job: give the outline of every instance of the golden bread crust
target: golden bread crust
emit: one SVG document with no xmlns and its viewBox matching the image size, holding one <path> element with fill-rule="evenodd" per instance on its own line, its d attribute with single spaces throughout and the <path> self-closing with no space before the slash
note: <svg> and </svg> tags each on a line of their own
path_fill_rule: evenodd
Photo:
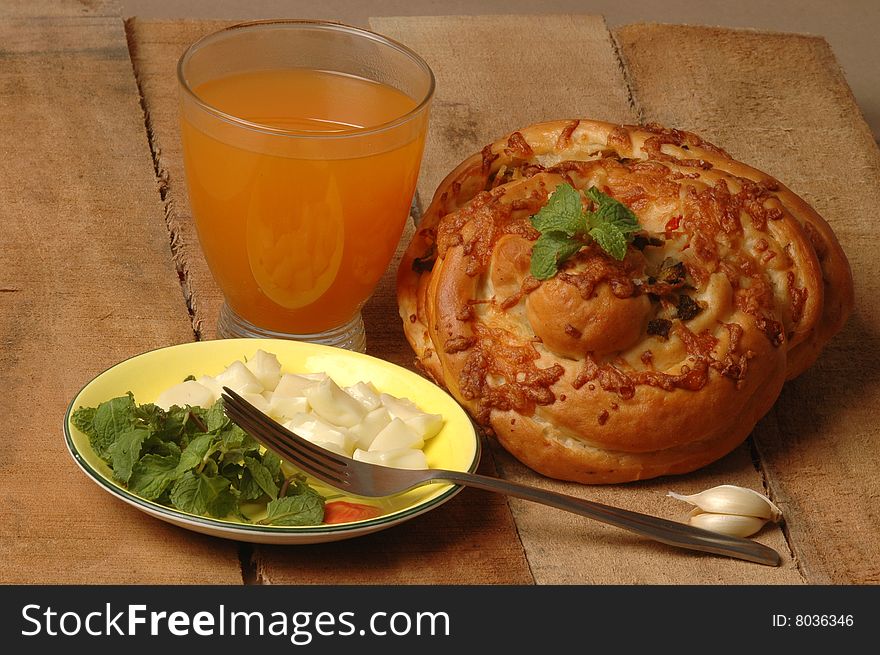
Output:
<svg viewBox="0 0 880 655">
<path fill-rule="evenodd" d="M 589 483 L 620 482 L 694 470 L 724 455 L 739 444 L 774 403 L 785 380 L 802 373 L 845 322 L 853 301 L 850 267 L 831 229 L 815 211 L 775 179 L 730 158 L 725 152 L 690 133 L 653 126 L 637 127 L 582 120 L 541 123 L 508 135 L 462 163 L 441 183 L 398 270 L 398 300 L 405 331 L 423 370 L 452 393 L 519 460 L 547 476 Z M 593 244 L 584 247 L 550 280 L 538 281 L 529 272 L 532 245 L 539 235 L 529 221 L 561 182 L 583 191 L 593 186 L 627 205 L 638 216 L 643 236 L 619 263 Z"/>
</svg>

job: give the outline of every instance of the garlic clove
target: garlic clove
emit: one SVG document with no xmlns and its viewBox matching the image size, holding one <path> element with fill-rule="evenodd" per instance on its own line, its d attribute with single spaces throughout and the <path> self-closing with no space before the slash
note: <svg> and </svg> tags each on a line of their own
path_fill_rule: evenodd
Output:
<svg viewBox="0 0 880 655">
<path fill-rule="evenodd" d="M 727 514 L 721 514 L 701 512 L 690 517 L 689 523 L 696 527 L 730 536 L 741 537 L 748 537 L 758 532 L 768 520 L 760 517 Z"/>
<path fill-rule="evenodd" d="M 704 512 L 718 514 L 738 515 L 771 520 L 777 522 L 783 517 L 780 509 L 765 496 L 751 489 L 732 485 L 720 485 L 694 495 L 684 495 L 669 491 L 668 496 L 694 505 Z"/>
</svg>

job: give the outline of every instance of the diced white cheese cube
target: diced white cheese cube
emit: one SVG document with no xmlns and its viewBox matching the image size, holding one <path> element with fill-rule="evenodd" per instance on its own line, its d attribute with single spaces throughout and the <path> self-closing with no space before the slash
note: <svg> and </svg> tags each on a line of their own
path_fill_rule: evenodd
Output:
<svg viewBox="0 0 880 655">
<path fill-rule="evenodd" d="M 304 397 L 294 397 L 279 395 L 274 392 L 264 392 L 263 396 L 268 400 L 268 409 L 267 413 L 274 418 L 287 420 L 299 413 L 304 413 L 308 412 L 308 400 Z"/>
<path fill-rule="evenodd" d="M 356 400 L 369 412 L 373 411 L 381 406 L 381 400 L 379 395 L 372 383 L 362 381 L 352 386 L 345 388 L 345 391 Z"/>
<path fill-rule="evenodd" d="M 258 394 L 264 391 L 263 385 L 251 371 L 240 361 L 235 361 L 227 367 L 225 371 L 215 377 L 215 379 L 218 385 L 228 387 L 239 394 L 246 393 L 254 393 Z"/>
<path fill-rule="evenodd" d="M 261 393 L 252 393 L 244 392 L 239 395 L 245 400 L 262 412 L 268 414 L 269 410 L 269 403 Z"/>
<path fill-rule="evenodd" d="M 374 464 L 398 468 L 419 470 L 428 468 L 426 456 L 423 451 L 414 449 L 401 449 L 385 451 L 366 451 L 358 449 L 354 451 L 353 458 L 356 460 Z"/>
<path fill-rule="evenodd" d="M 333 380 L 329 378 L 306 390 L 306 396 L 312 409 L 324 420 L 335 425 L 345 427 L 352 427 L 361 421 L 367 413 L 364 407 L 357 401 L 346 393 Z"/>
<path fill-rule="evenodd" d="M 429 414 L 423 413 L 410 418 L 404 419 L 404 423 L 411 428 L 421 436 L 423 440 L 427 440 L 437 435 L 443 427 L 443 419 L 441 414 Z"/>
<path fill-rule="evenodd" d="M 213 402 L 216 402 L 220 397 L 222 392 L 222 388 L 212 376 L 203 375 L 195 381 L 210 390 L 213 396 Z"/>
<path fill-rule="evenodd" d="M 268 353 L 260 349 L 258 349 L 252 358 L 246 362 L 246 366 L 254 375 L 259 381 L 265 390 L 274 390 L 281 378 L 281 365 L 278 360 L 276 355 Z"/>
<path fill-rule="evenodd" d="M 391 417 L 387 410 L 383 407 L 379 407 L 366 415 L 363 420 L 349 429 L 351 433 L 357 440 L 356 447 L 366 450 L 368 450 L 375 436 L 391 422 Z"/>
<path fill-rule="evenodd" d="M 369 452 L 390 450 L 409 449 L 420 449 L 424 444 L 422 437 L 416 432 L 399 419 L 395 418 L 375 436 L 369 447 Z"/>
<path fill-rule="evenodd" d="M 422 436 L 426 440 L 436 435 L 443 427 L 443 417 L 438 414 L 427 414 L 407 398 L 398 398 L 389 394 L 382 393 L 380 397 L 383 404 L 388 410 L 393 418 L 399 418 Z"/>
<path fill-rule="evenodd" d="M 287 422 L 282 425 L 306 440 L 319 444 L 323 442 L 334 444 L 348 455 L 355 449 L 355 437 L 345 429 L 328 424 L 313 414 L 300 413 L 295 415 Z"/>
<path fill-rule="evenodd" d="M 305 397 L 305 391 L 328 377 L 324 374 L 312 374 L 304 375 L 287 373 L 283 375 L 275 388 L 273 393 L 278 396 L 299 397 Z M 324 376 L 317 379 L 317 376 Z"/>
<path fill-rule="evenodd" d="M 332 452 L 339 455 L 350 458 L 351 456 L 351 452 L 348 452 L 336 444 L 334 443 L 323 441 L 313 441 L 314 444 Z"/>
<path fill-rule="evenodd" d="M 413 418 L 423 413 L 413 402 L 406 398 L 399 398 L 383 392 L 380 396 L 381 402 L 388 410 L 393 418 L 399 418 L 402 420 Z"/>
<path fill-rule="evenodd" d="M 166 410 L 175 405 L 179 407 L 194 406 L 206 408 L 210 407 L 214 403 L 212 391 L 201 384 L 193 380 L 189 380 L 176 385 L 162 392 L 155 401 L 155 404 Z"/>
</svg>

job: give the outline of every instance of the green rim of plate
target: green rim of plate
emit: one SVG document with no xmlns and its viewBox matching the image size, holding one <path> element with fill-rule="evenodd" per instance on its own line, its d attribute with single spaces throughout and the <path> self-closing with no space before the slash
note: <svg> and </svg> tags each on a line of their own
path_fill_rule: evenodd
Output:
<svg viewBox="0 0 880 655">
<path fill-rule="evenodd" d="M 70 419 L 74 404 L 86 388 L 99 377 L 125 362 L 138 357 L 184 344 L 177 344 L 144 351 L 120 361 L 95 376 L 74 395 L 65 413 L 63 429 L 67 448 L 76 463 L 96 482 L 113 495 L 117 495 L 134 504 L 176 520 L 183 520 L 204 526 L 235 532 L 274 535 L 285 534 L 308 535 L 358 531 L 383 525 L 387 523 L 397 523 L 423 513 L 447 500 L 462 490 L 463 485 L 449 484 L 449 489 L 435 497 L 412 506 L 371 519 L 360 521 L 336 524 L 324 524 L 317 526 L 261 526 L 192 514 L 165 506 L 138 496 L 122 486 L 110 481 L 81 455 L 73 440 L 70 428 Z M 466 471 L 475 473 L 480 461 L 482 446 L 480 438 L 475 430 L 475 457 Z M 330 346 L 315 346 L 322 349 Z"/>
</svg>

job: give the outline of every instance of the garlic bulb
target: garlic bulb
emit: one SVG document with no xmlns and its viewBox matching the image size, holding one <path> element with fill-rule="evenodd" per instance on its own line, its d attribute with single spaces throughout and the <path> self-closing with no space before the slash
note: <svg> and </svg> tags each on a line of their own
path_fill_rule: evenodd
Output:
<svg viewBox="0 0 880 655">
<path fill-rule="evenodd" d="M 720 485 L 694 495 L 684 495 L 669 491 L 668 496 L 690 503 L 706 513 L 720 515 L 733 515 L 745 517 L 752 517 L 777 522 L 782 518 L 782 514 L 778 507 L 765 496 L 751 489 L 732 485 Z"/>
<path fill-rule="evenodd" d="M 767 519 L 758 517 L 729 514 L 721 514 L 700 512 L 691 516 L 688 522 L 694 526 L 707 530 L 735 537 L 747 537 L 756 533 L 763 527 Z"/>
</svg>

